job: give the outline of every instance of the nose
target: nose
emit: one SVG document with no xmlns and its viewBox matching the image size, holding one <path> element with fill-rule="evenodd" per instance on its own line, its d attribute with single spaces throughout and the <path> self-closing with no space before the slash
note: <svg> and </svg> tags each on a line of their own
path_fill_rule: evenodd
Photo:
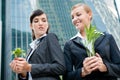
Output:
<svg viewBox="0 0 120 80">
<path fill-rule="evenodd" d="M 78 17 L 75 17 L 72 19 L 72 22 L 74 25 L 77 21 Z"/>
<path fill-rule="evenodd" d="M 43 23 L 40 19 L 38 23 L 40 24 L 38 25 L 40 25 L 44 24 Z"/>
</svg>

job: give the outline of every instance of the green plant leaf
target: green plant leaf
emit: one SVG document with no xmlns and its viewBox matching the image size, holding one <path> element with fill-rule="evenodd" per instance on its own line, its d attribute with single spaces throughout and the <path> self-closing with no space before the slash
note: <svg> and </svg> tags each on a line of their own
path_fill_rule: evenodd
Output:
<svg viewBox="0 0 120 80">
<path fill-rule="evenodd" d="M 15 57 L 25 57 L 25 51 L 20 48 L 16 48 L 16 49 L 12 51 L 12 53 L 14 56 Z"/>
<path fill-rule="evenodd" d="M 86 48 L 87 54 L 89 57 L 92 56 L 96 55 L 95 54 L 94 48 L 94 44 L 97 38 L 101 36 L 101 35 L 105 35 L 101 32 L 97 31 L 96 26 L 90 25 L 90 27 L 89 28 L 85 27 L 86 37 L 86 39 L 84 44 Z"/>
</svg>

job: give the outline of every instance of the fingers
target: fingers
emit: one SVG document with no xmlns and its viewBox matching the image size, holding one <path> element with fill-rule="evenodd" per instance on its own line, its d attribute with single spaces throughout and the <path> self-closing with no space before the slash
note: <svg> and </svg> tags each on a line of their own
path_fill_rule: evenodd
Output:
<svg viewBox="0 0 120 80">
<path fill-rule="evenodd" d="M 98 59 L 99 61 L 98 57 L 94 56 L 93 57 L 89 57 L 85 58 L 84 62 L 83 60 L 83 64 L 84 70 L 85 70 L 87 74 L 89 74 L 93 71 L 95 71 L 98 67 Z"/>
<path fill-rule="evenodd" d="M 16 60 L 14 60 L 9 64 L 10 66 L 10 68 L 14 71 L 12 72 L 16 72 Z"/>
<path fill-rule="evenodd" d="M 9 64 L 12 70 L 17 73 L 22 73 L 27 72 L 31 70 L 31 66 L 29 66 L 30 64 L 25 60 L 27 59 L 21 58 L 16 58 Z"/>
<path fill-rule="evenodd" d="M 23 61 L 18 61 L 16 62 L 16 66 L 26 69 L 26 67 L 28 64 L 29 63 L 25 60 Z"/>
<path fill-rule="evenodd" d="M 94 56 L 92 57 L 90 57 L 86 58 L 84 62 L 83 61 L 84 66 L 90 69 L 91 69 L 97 65 L 98 63 L 97 64 L 98 58 Z"/>
<path fill-rule="evenodd" d="M 22 68 L 18 66 L 17 65 L 16 71 L 17 73 L 21 73 L 26 72 L 22 69 L 24 68 Z"/>
<path fill-rule="evenodd" d="M 13 72 L 20 73 L 25 71 L 25 67 L 27 63 L 28 64 L 24 58 L 17 58 L 15 59 L 9 64 L 11 69 L 12 69 Z"/>
<path fill-rule="evenodd" d="M 95 56 L 85 58 L 85 60 L 83 62 L 83 66 L 85 70 L 87 73 L 91 73 L 92 71 L 99 70 L 101 72 L 103 72 L 107 71 L 107 67 L 106 66 L 103 62 L 102 58 L 101 57 L 97 52 Z"/>
<path fill-rule="evenodd" d="M 23 58 L 19 57 L 20 58 L 15 58 L 15 60 L 24 61 L 27 59 Z"/>
<path fill-rule="evenodd" d="M 16 61 L 17 65 L 20 65 L 18 66 L 23 65 L 27 64 L 27 61 Z"/>
<path fill-rule="evenodd" d="M 19 69 L 23 71 L 23 72 L 26 71 L 30 71 L 31 68 L 29 67 L 31 67 L 29 63 L 25 60 L 23 61 L 17 61 L 16 64 L 17 62 L 16 66 L 20 68 Z M 30 69 L 29 70 L 29 68 L 30 68 Z"/>
<path fill-rule="evenodd" d="M 97 52 L 96 55 L 97 57 L 101 57 Z"/>
<path fill-rule="evenodd" d="M 93 63 L 94 63 L 99 59 L 95 56 L 86 58 L 85 59 L 84 63 L 86 63 L 86 67 L 87 66 Z"/>
<path fill-rule="evenodd" d="M 103 61 L 101 57 L 97 52 L 96 55 L 97 56 L 99 60 L 98 61 L 98 68 L 100 72 L 106 72 L 107 70 L 107 68 Z"/>
</svg>

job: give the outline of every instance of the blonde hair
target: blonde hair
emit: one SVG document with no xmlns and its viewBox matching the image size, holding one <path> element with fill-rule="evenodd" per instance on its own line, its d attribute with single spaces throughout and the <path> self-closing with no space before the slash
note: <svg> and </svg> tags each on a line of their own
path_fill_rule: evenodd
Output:
<svg viewBox="0 0 120 80">
<path fill-rule="evenodd" d="M 91 13 L 91 17 L 92 15 L 92 11 L 91 8 L 87 5 L 83 3 L 79 3 L 75 5 L 74 5 L 71 10 L 71 11 L 78 7 L 83 7 L 83 8 L 86 12 L 87 13 Z M 92 19 L 93 18 L 91 18 L 91 19 Z"/>
</svg>

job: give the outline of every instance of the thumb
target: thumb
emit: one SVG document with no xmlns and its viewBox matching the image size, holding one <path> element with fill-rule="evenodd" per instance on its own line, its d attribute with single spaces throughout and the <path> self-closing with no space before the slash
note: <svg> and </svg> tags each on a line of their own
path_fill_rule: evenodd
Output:
<svg viewBox="0 0 120 80">
<path fill-rule="evenodd" d="M 24 58 L 22 58 L 18 57 L 20 58 L 16 58 L 16 60 L 23 61 L 26 59 Z"/>
<path fill-rule="evenodd" d="M 96 55 L 97 57 L 101 57 L 97 52 Z"/>
</svg>

